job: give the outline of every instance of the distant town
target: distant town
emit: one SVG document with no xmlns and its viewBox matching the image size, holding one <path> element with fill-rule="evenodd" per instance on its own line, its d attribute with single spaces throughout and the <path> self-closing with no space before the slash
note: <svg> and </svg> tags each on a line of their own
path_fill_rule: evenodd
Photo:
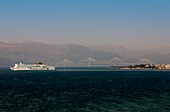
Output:
<svg viewBox="0 0 170 112">
<path fill-rule="evenodd" d="M 134 64 L 136 65 L 122 66 L 109 66 L 112 68 L 127 69 L 147 69 L 160 70 L 170 70 L 170 64 Z"/>
</svg>

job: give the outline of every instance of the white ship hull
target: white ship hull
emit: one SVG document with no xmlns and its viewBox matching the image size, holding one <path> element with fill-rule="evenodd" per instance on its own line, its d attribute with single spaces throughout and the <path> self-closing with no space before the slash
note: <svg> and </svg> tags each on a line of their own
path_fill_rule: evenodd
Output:
<svg viewBox="0 0 170 112">
<path fill-rule="evenodd" d="M 28 68 L 18 68 L 10 67 L 10 69 L 14 71 L 23 70 L 31 70 Z"/>
</svg>

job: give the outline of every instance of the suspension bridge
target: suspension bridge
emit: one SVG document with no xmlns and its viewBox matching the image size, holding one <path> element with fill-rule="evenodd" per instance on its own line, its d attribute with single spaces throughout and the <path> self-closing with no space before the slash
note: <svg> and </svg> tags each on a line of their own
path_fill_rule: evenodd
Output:
<svg viewBox="0 0 170 112">
<path fill-rule="evenodd" d="M 87 67 L 96 66 L 110 66 L 112 65 L 117 66 L 126 65 L 141 64 L 156 64 L 156 63 L 149 59 L 145 58 L 139 60 L 133 63 L 128 62 L 123 59 L 118 58 L 120 57 L 115 57 L 110 60 L 106 61 L 100 60 L 98 60 L 92 57 L 88 57 L 88 58 L 84 60 L 76 61 L 77 63 L 74 62 L 68 59 L 66 59 L 66 58 L 59 62 L 58 63 L 57 61 L 55 66 L 69 67 L 70 65 L 70 67 L 73 66 L 89 66 Z"/>
</svg>

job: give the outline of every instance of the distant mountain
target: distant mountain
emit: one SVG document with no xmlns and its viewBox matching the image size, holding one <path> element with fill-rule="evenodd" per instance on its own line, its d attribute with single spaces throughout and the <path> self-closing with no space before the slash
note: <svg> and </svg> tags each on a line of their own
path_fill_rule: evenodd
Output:
<svg viewBox="0 0 170 112">
<path fill-rule="evenodd" d="M 106 60 L 107 60 L 114 57 L 120 57 L 125 58 L 114 52 L 109 52 L 107 51 L 90 48 L 82 45 L 69 44 L 67 45 L 52 45 L 43 43 L 31 42 L 24 42 L 20 43 L 16 42 L 14 43 L 0 43 L 0 58 L 5 59 L 6 59 L 7 63 L 8 61 L 15 62 L 23 62 L 33 63 L 41 61 L 47 64 L 55 65 L 57 63 L 65 59 L 66 58 L 75 62 L 78 63 L 88 58 L 88 57 L 92 57 L 99 60 L 99 59 Z M 3 63 L 1 63 L 0 66 L 3 66 Z"/>
<path fill-rule="evenodd" d="M 127 62 L 135 62 L 143 58 L 148 58 L 153 61 L 157 63 L 170 63 L 170 53 L 162 52 L 159 53 L 159 50 L 153 50 L 153 49 L 145 51 L 137 51 L 139 50 L 133 51 L 128 49 L 122 46 L 118 45 L 105 44 L 81 45 L 72 44 L 60 45 L 54 45 L 36 42 L 16 42 L 8 43 L 0 42 L 0 66 L 10 66 L 15 63 L 18 62 L 31 63 L 35 63 L 41 61 L 45 63 L 45 64 L 54 65 L 59 64 L 62 60 L 66 59 L 70 60 L 74 63 L 83 63 L 87 58 L 91 57 L 101 62 L 110 60 L 115 57 L 118 57 Z"/>
<path fill-rule="evenodd" d="M 19 63 L 21 61 L 16 61 L 5 59 L 0 58 L 0 67 L 10 67 L 15 65 L 13 64 Z M 29 63 L 28 62 L 22 61 L 21 62 L 25 63 Z"/>
<path fill-rule="evenodd" d="M 114 45 L 106 43 L 102 43 L 104 44 L 94 44 L 88 45 L 86 46 L 92 49 L 103 51 L 105 51 L 118 54 L 119 55 L 127 55 L 129 52 L 130 51 L 126 48 L 120 45 Z"/>
<path fill-rule="evenodd" d="M 0 59 L 0 66 L 3 67 L 13 66 L 15 62 L 11 60 L 5 59 Z"/>
</svg>

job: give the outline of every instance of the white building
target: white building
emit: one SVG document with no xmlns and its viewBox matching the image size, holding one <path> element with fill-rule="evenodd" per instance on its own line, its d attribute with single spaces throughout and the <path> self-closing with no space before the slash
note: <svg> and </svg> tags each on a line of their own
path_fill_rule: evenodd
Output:
<svg viewBox="0 0 170 112">
<path fill-rule="evenodd" d="M 166 65 L 165 66 L 166 69 L 170 69 L 170 64 L 168 64 Z"/>
</svg>

